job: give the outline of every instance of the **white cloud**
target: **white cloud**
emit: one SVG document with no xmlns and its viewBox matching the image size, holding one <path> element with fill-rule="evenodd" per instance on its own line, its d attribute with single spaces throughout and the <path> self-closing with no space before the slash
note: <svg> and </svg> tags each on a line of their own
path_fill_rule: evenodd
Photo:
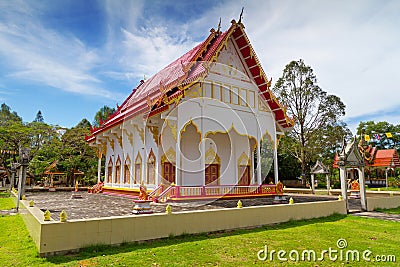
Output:
<svg viewBox="0 0 400 267">
<path fill-rule="evenodd" d="M 400 58 L 400 32 L 398 28 L 400 20 L 397 13 L 400 9 L 400 1 L 290 1 L 245 1 L 244 23 L 250 39 L 262 63 L 267 75 L 271 76 L 275 82 L 281 75 L 286 64 L 293 60 L 304 59 L 306 64 L 312 67 L 321 87 L 330 94 L 338 95 L 346 105 L 346 120 L 356 117 L 369 115 L 376 120 L 383 120 L 387 118 L 378 116 L 386 110 L 392 110 L 400 107 L 397 87 L 395 81 L 398 75 L 397 63 Z M 237 5 L 233 9 L 238 8 L 239 4 L 235 2 L 231 7 Z M 399 115 L 396 121 L 400 124 Z"/>
<path fill-rule="evenodd" d="M 98 51 L 88 48 L 78 39 L 70 34 L 62 34 L 44 26 L 37 17 L 38 10 L 31 9 L 24 3 L 21 7 L 9 5 L 6 14 L 0 18 L 0 57 L 3 58 L 4 66 L 8 65 L 6 77 L 16 78 L 49 86 L 62 90 L 79 94 L 99 96 L 115 99 L 116 94 L 102 88 L 102 82 L 91 72 L 101 60 L 98 55 Z"/>
<path fill-rule="evenodd" d="M 167 29 L 160 27 L 149 29 L 144 29 L 142 34 L 135 34 L 124 29 L 122 31 L 125 39 L 123 43 L 125 50 L 120 60 L 121 64 L 132 71 L 137 77 L 143 77 L 143 75 L 149 76 L 152 75 L 195 46 L 197 43 L 190 41 L 182 41 L 179 39 L 175 39 L 168 35 Z"/>
</svg>

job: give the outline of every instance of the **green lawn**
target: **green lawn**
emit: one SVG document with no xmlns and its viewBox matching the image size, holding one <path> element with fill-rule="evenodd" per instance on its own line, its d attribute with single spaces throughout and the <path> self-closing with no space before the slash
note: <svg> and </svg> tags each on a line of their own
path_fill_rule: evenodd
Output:
<svg viewBox="0 0 400 267">
<path fill-rule="evenodd" d="M 176 237 L 139 244 L 126 244 L 116 247 L 100 246 L 83 249 L 79 254 L 51 257 L 46 259 L 38 257 L 37 251 L 26 229 L 20 216 L 0 216 L 0 260 L 1 266 L 255 266 L 344 266 L 388 266 L 397 266 L 400 259 L 400 249 L 398 245 L 400 241 L 400 223 L 352 216 L 334 215 L 326 218 L 291 222 L 249 230 L 241 230 L 211 234 L 191 235 Z M 344 238 L 349 246 L 342 251 L 351 250 L 357 250 L 361 253 L 368 248 L 374 255 L 395 255 L 398 263 L 385 263 L 380 265 L 376 262 L 354 261 L 330 261 L 326 254 L 325 261 L 319 262 L 300 262 L 296 264 L 292 262 L 280 262 L 275 253 L 272 265 L 270 260 L 263 261 L 257 260 L 257 253 L 267 245 L 269 250 L 284 250 L 288 252 L 295 249 L 301 253 L 305 249 L 316 251 L 318 257 L 322 250 L 338 249 L 336 242 L 339 238 Z"/>
<path fill-rule="evenodd" d="M 15 205 L 11 198 L 7 197 L 8 198 L 0 197 L 0 210 L 9 210 L 15 208 Z"/>
</svg>

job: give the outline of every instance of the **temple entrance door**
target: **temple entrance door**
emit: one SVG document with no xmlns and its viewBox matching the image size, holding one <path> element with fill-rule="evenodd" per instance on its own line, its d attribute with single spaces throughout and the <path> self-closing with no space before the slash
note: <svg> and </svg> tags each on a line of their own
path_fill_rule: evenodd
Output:
<svg viewBox="0 0 400 267">
<path fill-rule="evenodd" d="M 164 162 L 163 165 L 163 178 L 169 183 L 167 184 L 175 183 L 175 167 L 172 163 L 168 162 Z"/>
<path fill-rule="evenodd" d="M 242 165 L 240 166 L 239 167 L 239 172 L 240 178 L 238 182 L 238 185 L 250 185 L 250 166 L 246 165 Z"/>
<path fill-rule="evenodd" d="M 219 165 L 217 164 L 208 164 L 210 165 L 206 165 L 205 172 L 205 185 L 219 185 Z"/>
</svg>

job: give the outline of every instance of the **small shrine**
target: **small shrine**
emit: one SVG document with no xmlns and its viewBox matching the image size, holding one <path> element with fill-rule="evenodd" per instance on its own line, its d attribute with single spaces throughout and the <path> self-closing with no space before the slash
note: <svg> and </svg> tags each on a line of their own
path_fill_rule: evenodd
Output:
<svg viewBox="0 0 400 267">
<path fill-rule="evenodd" d="M 370 187 L 377 187 L 388 186 L 388 175 L 393 174 L 394 176 L 394 171 L 396 168 L 400 168 L 400 162 L 398 152 L 394 149 L 380 149 L 371 145 L 367 145 L 362 137 L 358 144 L 357 148 L 363 159 L 365 166 L 366 185 Z M 356 175 L 356 170 L 349 168 L 347 171 L 348 178 L 353 180 Z M 336 153 L 334 160 L 333 167 L 338 169 L 338 156 Z"/>
<path fill-rule="evenodd" d="M 365 165 L 363 157 L 358 148 L 356 142 L 356 137 L 354 137 L 350 143 L 346 144 L 346 140 L 343 140 L 342 148 L 337 157 L 337 165 L 339 169 L 341 185 L 341 194 L 347 205 L 348 210 L 348 189 L 352 189 L 351 190 L 352 197 L 356 196 L 361 199 L 361 206 L 362 210 L 367 210 L 367 204 L 365 184 L 364 169 Z M 357 170 L 358 179 L 353 175 L 349 180 L 347 177 L 347 169 Z"/>
<path fill-rule="evenodd" d="M 326 176 L 326 183 L 328 194 L 330 193 L 330 183 L 329 172 L 330 174 L 328 167 L 324 165 L 321 161 L 317 160 L 316 164 L 311 168 L 311 183 L 312 193 L 315 194 L 315 175 L 318 174 L 325 174 Z"/>
</svg>

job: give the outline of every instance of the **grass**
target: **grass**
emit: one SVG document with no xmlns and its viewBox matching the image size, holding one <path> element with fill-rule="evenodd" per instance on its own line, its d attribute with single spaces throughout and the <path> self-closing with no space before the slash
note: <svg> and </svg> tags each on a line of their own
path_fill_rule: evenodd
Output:
<svg viewBox="0 0 400 267">
<path fill-rule="evenodd" d="M 336 243 L 339 238 L 343 238 L 347 240 L 348 245 L 347 249 L 363 251 L 367 249 L 371 250 L 374 255 L 395 255 L 400 262 L 400 249 L 398 245 L 400 241 L 400 224 L 395 222 L 341 215 L 335 215 L 325 218 L 300 221 L 290 221 L 286 223 L 249 230 L 239 230 L 209 234 L 193 235 L 187 235 L 137 244 L 124 244 L 120 246 L 95 246 L 82 249 L 79 253 L 63 256 L 57 256 L 46 258 L 39 258 L 37 251 L 24 225 L 20 215 L 0 217 L 0 262 L 2 266 L 255 266 L 343 266 L 342 263 L 346 266 L 380 266 L 376 262 L 335 262 L 329 261 L 327 257 L 324 262 L 300 262 L 296 264 L 292 262 L 281 262 L 275 258 L 273 262 L 268 261 L 259 261 L 256 253 L 267 245 L 269 249 L 289 251 L 295 249 L 301 252 L 306 249 L 312 249 L 319 253 L 330 248 L 337 249 Z M 386 263 L 381 266 L 398 266 L 398 263 Z"/>
<path fill-rule="evenodd" d="M 0 197 L 0 210 L 9 210 L 15 208 L 15 205 L 11 198 L 7 197 L 7 198 Z"/>
</svg>

